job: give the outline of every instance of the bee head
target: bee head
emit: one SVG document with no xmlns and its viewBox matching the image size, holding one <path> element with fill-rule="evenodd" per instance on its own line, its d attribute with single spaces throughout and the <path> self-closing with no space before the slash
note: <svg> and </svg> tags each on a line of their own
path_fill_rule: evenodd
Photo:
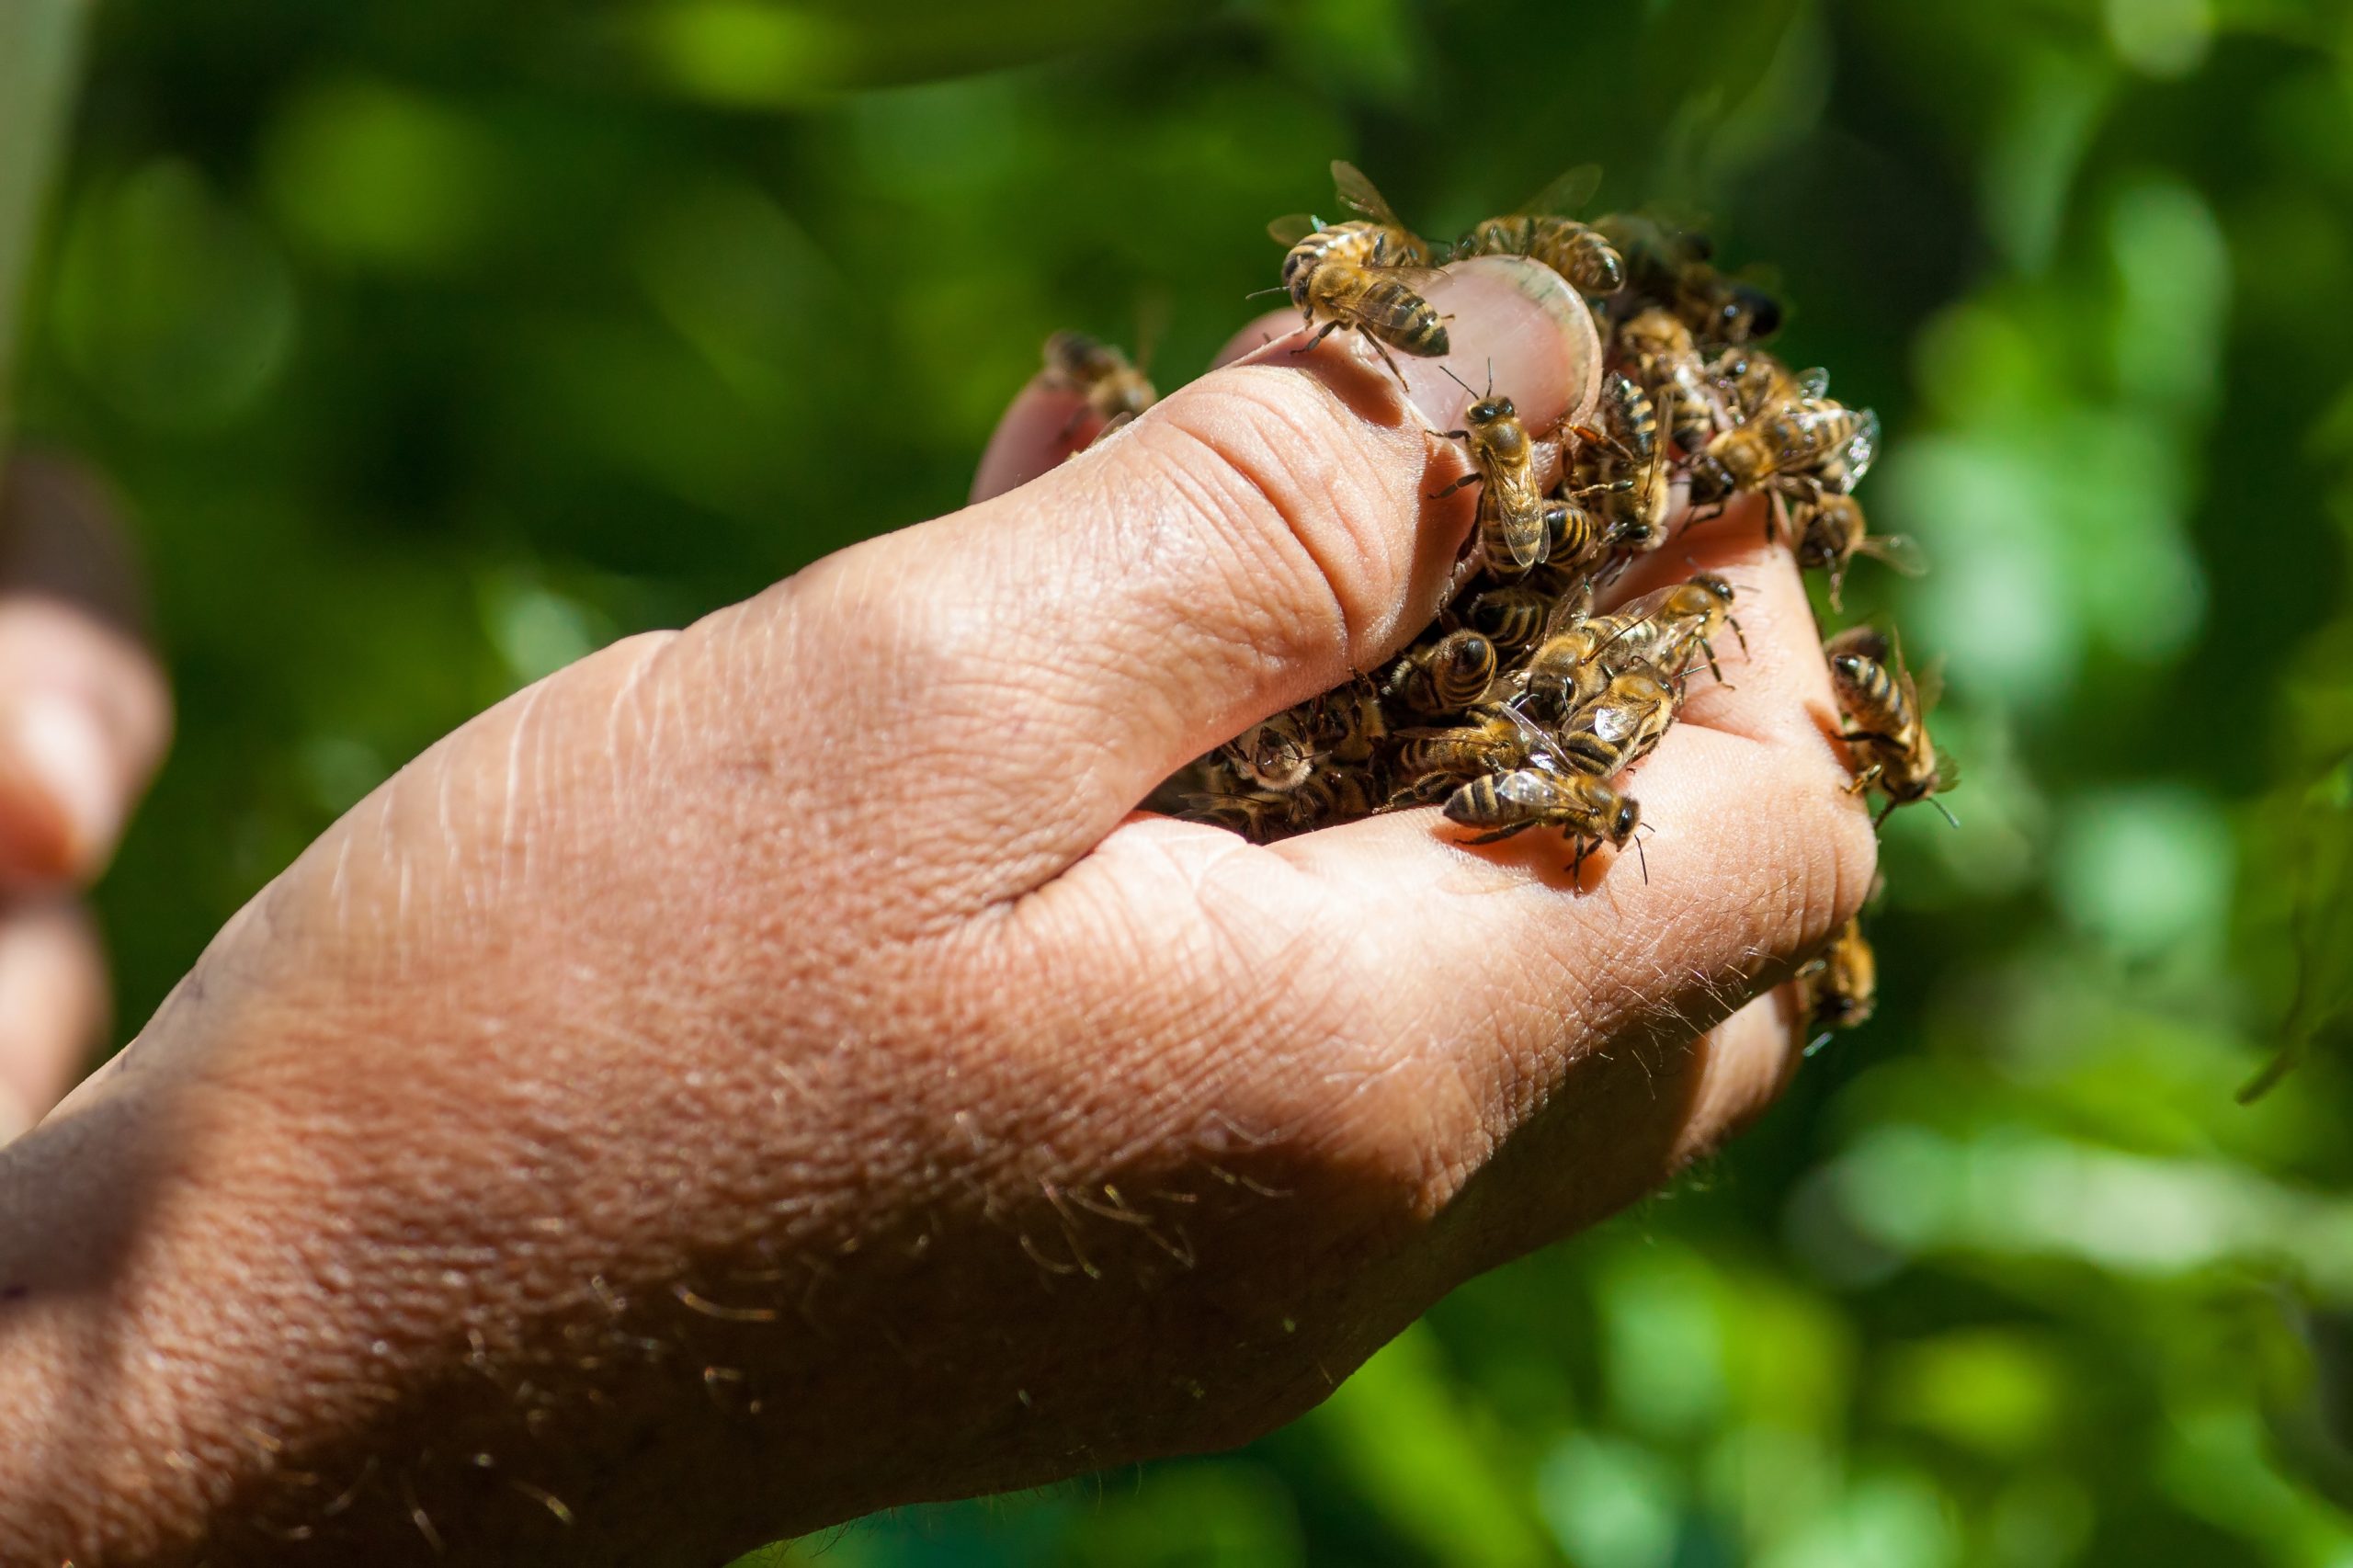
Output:
<svg viewBox="0 0 2353 1568">
<path fill-rule="evenodd" d="M 1726 306 L 1727 323 L 1745 319 L 1747 335 L 1759 337 L 1769 336 L 1778 331 L 1782 324 L 1781 305 L 1772 296 L 1750 285 L 1735 283 L 1731 287 L 1731 298 Z"/>
<path fill-rule="evenodd" d="M 1070 330 L 1055 332 L 1047 341 L 1043 356 L 1050 365 L 1070 369 L 1080 369 L 1092 365 L 1103 356 L 1103 347 L 1098 341 L 1085 334 Z"/>
<path fill-rule="evenodd" d="M 1638 802 L 1631 798 L 1620 796 L 1610 817 L 1608 840 L 1614 846 L 1622 847 L 1631 840 L 1640 824 L 1640 811 Z"/>
<path fill-rule="evenodd" d="M 1606 535 L 1606 541 L 1612 550 L 1643 553 L 1652 548 L 1657 540 L 1657 531 L 1645 517 L 1638 514 L 1629 514 L 1613 520 Z"/>
<path fill-rule="evenodd" d="M 1702 573 L 1695 575 L 1690 581 L 1711 596 L 1728 606 L 1734 601 L 1734 590 L 1732 585 L 1722 577 L 1711 574 Z"/>
</svg>

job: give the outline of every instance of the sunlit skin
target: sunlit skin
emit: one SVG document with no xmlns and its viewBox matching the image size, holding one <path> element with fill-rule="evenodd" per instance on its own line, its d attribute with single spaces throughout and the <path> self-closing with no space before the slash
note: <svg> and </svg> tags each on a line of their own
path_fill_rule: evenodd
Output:
<svg viewBox="0 0 2353 1568">
<path fill-rule="evenodd" d="M 1797 569 L 1744 501 L 1612 585 L 1623 598 L 1705 569 L 1738 581 L 1746 648 L 1625 783 L 1654 826 L 1645 879 L 1544 831 L 1466 848 L 1433 806 L 1262 846 L 1134 808 L 1179 763 L 1392 655 L 1429 619 L 1475 520 L 1455 429 L 1487 368 L 1540 431 L 1589 410 L 1597 369 L 1589 316 L 1555 277 L 1516 258 L 1483 258 L 1430 284 L 1456 354 L 1391 371 L 1351 333 L 1302 353 L 1295 312 L 1239 335 L 1239 355 L 1094 447 L 1067 390 L 1033 385 L 1006 414 L 967 510 L 849 549 L 688 628 L 619 642 L 483 713 L 358 804 L 233 919 L 126 1052 L 0 1156 L 0 1562 L 699 1564 L 885 1506 L 1039 1483 L 1111 1464 L 1239 1443 L 1300 1413 L 1452 1286 L 1631 1202 L 1760 1112 L 1791 1070 L 1808 1026 L 1783 982 L 1857 910 L 1873 877 L 1873 839 L 1834 744 L 1839 723 Z"/>
</svg>

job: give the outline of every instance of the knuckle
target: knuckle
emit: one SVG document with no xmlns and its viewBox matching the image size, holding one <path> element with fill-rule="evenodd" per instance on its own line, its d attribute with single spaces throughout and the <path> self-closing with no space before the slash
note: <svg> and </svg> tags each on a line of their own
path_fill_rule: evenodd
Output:
<svg viewBox="0 0 2353 1568">
<path fill-rule="evenodd" d="M 1143 449 L 1195 520 L 1213 533 L 1239 580 L 1236 589 L 1278 642 L 1357 649 L 1391 631 L 1413 562 L 1419 477 L 1427 463 L 1418 440 L 1401 426 L 1382 426 L 1357 415 L 1324 382 L 1303 371 L 1256 365 L 1224 372 L 1170 400 Z"/>
</svg>

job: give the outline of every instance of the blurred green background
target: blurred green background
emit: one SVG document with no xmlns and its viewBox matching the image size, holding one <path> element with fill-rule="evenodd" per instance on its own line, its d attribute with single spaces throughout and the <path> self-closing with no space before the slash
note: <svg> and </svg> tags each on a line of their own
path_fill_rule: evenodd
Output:
<svg viewBox="0 0 2353 1568">
<path fill-rule="evenodd" d="M 2353 1562 L 2353 1154 L 2340 1010 L 2352 985 L 2353 619 L 2343 574 L 2353 476 L 2353 9 L 2285 0 L 1642 1 L 1601 7 L 1365 0 L 965 0 L 951 8 L 731 0 L 592 6 L 469 0 L 114 0 L 102 8 L 32 290 L 18 381 L 27 431 L 96 456 L 134 500 L 182 709 L 182 738 L 101 892 L 128 1033 L 230 913 L 335 815 L 426 744 L 491 701 L 621 632 L 683 622 L 852 540 L 954 507 L 996 413 L 1058 325 L 1129 338 L 1145 300 L 1168 301 L 1164 376 L 1189 374 L 1274 279 L 1268 216 L 1328 202 L 1327 159 L 1356 158 L 1423 227 L 1448 235 L 1577 161 L 1606 165 L 1602 203 L 1692 202 L 1713 213 L 1726 256 L 1774 262 L 1797 309 L 1783 350 L 1886 418 L 1891 449 L 1862 494 L 1881 527 L 1918 536 L 1938 569 L 1915 586 L 1859 566 L 1849 612 L 1890 608 L 1951 686 L 1939 735 L 1965 766 L 1957 832 L 1915 810 L 1889 826 L 1880 1020 L 1820 1054 L 1755 1136 L 1645 1209 L 1459 1292 L 1302 1423 L 1240 1454 L 1130 1471 L 1037 1496 L 902 1513 L 756 1559 L 868 1568 L 1000 1564 L 1866 1565 Z M 2264 1099 L 2234 1099 L 2287 1032 L 2316 1049 Z"/>
</svg>

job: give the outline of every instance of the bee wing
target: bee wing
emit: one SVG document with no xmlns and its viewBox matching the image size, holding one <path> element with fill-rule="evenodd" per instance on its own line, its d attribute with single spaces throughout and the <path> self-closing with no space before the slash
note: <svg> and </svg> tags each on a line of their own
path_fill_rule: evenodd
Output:
<svg viewBox="0 0 2353 1568">
<path fill-rule="evenodd" d="M 1267 223 L 1267 233 L 1278 243 L 1290 247 L 1322 228 L 1322 224 L 1312 215 L 1302 212 L 1284 215 Z"/>
<path fill-rule="evenodd" d="M 1566 170 L 1524 201 L 1515 211 L 1526 215 L 1573 215 L 1588 202 L 1600 183 L 1602 172 L 1598 164 L 1586 164 Z"/>
<path fill-rule="evenodd" d="M 1402 229 L 1405 227 L 1370 179 L 1351 163 L 1335 159 L 1331 168 L 1339 198 L 1347 207 L 1379 223 Z"/>
<path fill-rule="evenodd" d="M 1556 598 L 1547 611 L 1539 642 L 1548 642 L 1567 632 L 1580 621 L 1589 617 L 1593 608 L 1591 580 L 1587 578 L 1580 583 L 1577 588 Z"/>
<path fill-rule="evenodd" d="M 1496 528 L 1515 568 L 1524 572 L 1542 562 L 1547 540 L 1541 506 L 1506 506 L 1492 500 L 1484 504 L 1493 508 Z"/>
<path fill-rule="evenodd" d="M 1882 663 L 1890 658 L 1892 650 L 1888 635 L 1877 626 L 1864 623 L 1843 630 L 1829 639 L 1824 645 L 1825 657 L 1833 659 L 1845 654 L 1857 654 Z"/>
<path fill-rule="evenodd" d="M 1857 553 L 1871 557 L 1904 575 L 1917 577 L 1927 573 L 1927 563 L 1925 552 L 1915 540 L 1906 535 L 1870 535 L 1857 548 Z"/>
<path fill-rule="evenodd" d="M 1849 492 L 1866 474 L 1874 460 L 1881 443 L 1881 432 L 1880 420 L 1874 410 L 1866 408 L 1855 411 L 1857 424 L 1854 431 L 1832 456 L 1842 461 L 1847 471 L 1841 488 Z"/>
<path fill-rule="evenodd" d="M 1912 688 L 1915 714 L 1924 717 L 1940 703 L 1945 692 L 1944 662 L 1941 656 L 1915 675 L 1907 671 L 1903 677 Z"/>
<path fill-rule="evenodd" d="M 1553 736 L 1520 711 L 1515 700 L 1503 705 L 1502 711 L 1508 716 L 1525 741 L 1529 743 L 1531 757 L 1541 756 L 1558 764 L 1560 767 L 1574 771 L 1574 767 Z"/>
<path fill-rule="evenodd" d="M 1657 231 L 1659 239 L 1683 252 L 1693 253 L 1692 259 L 1706 259 L 1711 249 L 1706 238 L 1717 226 L 1711 214 L 1695 203 L 1665 198 L 1647 204 L 1639 217 Z"/>
<path fill-rule="evenodd" d="M 1639 622 L 1648 620 L 1656 616 L 1670 596 L 1684 585 L 1677 584 L 1657 589 L 1619 606 L 1611 614 L 1610 619 L 1619 625 L 1621 636 Z"/>
<path fill-rule="evenodd" d="M 1827 396 L 1829 386 L 1829 372 L 1824 367 L 1812 367 L 1797 373 L 1794 380 L 1802 396 L 1813 400 L 1819 400 Z"/>
</svg>

